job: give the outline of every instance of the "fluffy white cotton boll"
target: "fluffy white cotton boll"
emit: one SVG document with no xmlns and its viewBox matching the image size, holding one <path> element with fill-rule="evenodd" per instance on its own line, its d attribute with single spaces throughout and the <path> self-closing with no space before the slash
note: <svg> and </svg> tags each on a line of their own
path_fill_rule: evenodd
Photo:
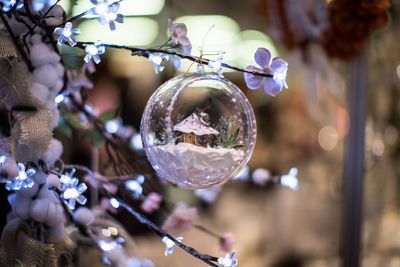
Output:
<svg viewBox="0 0 400 267">
<path fill-rule="evenodd" d="M 50 17 L 50 18 L 45 19 L 46 24 L 50 26 L 56 26 L 60 24 L 61 24 L 62 20 L 61 22 L 61 18 Z"/>
<path fill-rule="evenodd" d="M 18 192 L 18 194 L 24 197 L 28 198 L 32 197 L 36 195 L 39 189 L 39 185 L 38 183 L 34 183 L 32 187 L 21 188 Z"/>
<path fill-rule="evenodd" d="M 33 73 L 33 77 L 34 81 L 42 84 L 50 88 L 54 86 L 56 84 L 58 76 L 57 77 L 57 72 L 53 65 L 51 64 L 47 64 L 36 68 L 35 69 Z"/>
<path fill-rule="evenodd" d="M 60 92 L 63 87 L 64 84 L 62 79 L 60 78 L 59 78 L 56 83 L 54 87 L 51 88 L 52 91 L 56 93 L 57 96 L 58 92 Z M 54 97 L 53 100 L 54 102 Z"/>
<path fill-rule="evenodd" d="M 37 198 L 40 199 L 48 199 L 52 196 L 50 195 L 54 195 L 53 191 L 49 189 L 50 188 L 45 185 L 43 185 L 40 189 L 37 195 Z"/>
<path fill-rule="evenodd" d="M 50 54 L 49 55 L 49 64 L 50 62 L 53 66 L 54 67 L 56 66 L 54 65 L 60 61 L 60 57 L 56 52 L 51 50 Z"/>
<path fill-rule="evenodd" d="M 47 100 L 49 95 L 49 88 L 39 83 L 36 83 L 36 82 L 32 84 L 31 88 L 33 95 L 40 99 L 43 103 L 46 103 Z"/>
<path fill-rule="evenodd" d="M 33 177 L 33 180 L 39 184 L 40 185 L 45 183 L 47 178 L 47 174 L 43 173 L 45 172 L 38 171 Z"/>
<path fill-rule="evenodd" d="M 59 224 L 53 227 L 50 227 L 46 233 L 46 237 L 47 237 L 46 241 L 47 241 L 50 243 L 55 243 L 63 241 L 67 236 L 67 234 L 65 228 L 63 224 Z"/>
<path fill-rule="evenodd" d="M 57 127 L 58 125 L 60 113 L 58 109 L 53 109 L 51 110 L 52 116 L 52 127 L 53 129 Z"/>
<path fill-rule="evenodd" d="M 45 224 L 47 221 L 51 221 L 56 215 L 57 217 L 57 211 L 56 204 L 54 204 L 54 203 L 50 201 L 49 203 L 47 215 L 45 219 Z"/>
<path fill-rule="evenodd" d="M 89 209 L 85 207 L 79 207 L 74 213 L 74 220 L 79 223 L 85 225 L 90 225 L 94 220 L 94 216 L 93 212 Z"/>
<path fill-rule="evenodd" d="M 51 141 L 49 146 L 47 150 L 42 159 L 45 161 L 48 166 L 52 166 L 58 158 L 60 158 L 61 155 L 63 151 L 62 143 L 58 140 L 54 138 Z"/>
<path fill-rule="evenodd" d="M 48 216 L 47 220 L 45 222 L 46 225 L 53 227 L 60 224 L 64 224 L 65 222 L 64 210 L 60 203 L 54 203 L 55 205 L 55 215 L 53 216 Z"/>
<path fill-rule="evenodd" d="M 33 199 L 30 209 L 30 215 L 32 219 L 38 222 L 44 222 L 46 219 L 49 208 L 50 200 L 48 199 L 35 199 L 34 201 Z"/>
<path fill-rule="evenodd" d="M 30 59 L 34 67 L 38 67 L 49 64 L 49 60 L 50 60 L 49 56 L 51 52 L 50 48 L 45 44 L 41 42 L 38 42 L 38 43 L 31 46 L 30 49 Z M 37 40 L 36 38 L 35 41 Z"/>
<path fill-rule="evenodd" d="M 62 82 L 63 80 L 65 70 L 64 66 L 59 62 L 55 64 L 56 69 L 58 74 L 58 77 Z"/>
<path fill-rule="evenodd" d="M 34 45 L 42 43 L 42 36 L 38 34 L 34 34 L 33 36 L 32 34 L 31 41 L 33 45 Z"/>
<path fill-rule="evenodd" d="M 30 207 L 32 200 L 31 198 L 26 198 L 22 196 L 17 194 L 14 200 L 14 202 L 12 206 L 12 212 L 19 218 L 24 220 L 29 218 L 30 216 Z"/>
<path fill-rule="evenodd" d="M 48 15 L 51 16 L 55 17 L 59 17 L 59 18 L 63 17 L 65 11 L 64 10 L 60 5 L 55 5 L 57 6 L 54 6 L 51 10 Z"/>
<path fill-rule="evenodd" d="M 60 183 L 60 179 L 57 175 L 53 174 L 49 174 L 46 179 L 46 185 L 44 185 L 48 187 L 48 188 L 52 187 L 57 188 L 59 188 Z"/>
<path fill-rule="evenodd" d="M 0 166 L 0 177 L 7 178 L 13 178 L 17 176 L 18 176 L 19 172 L 17 164 L 14 159 L 7 157 L 7 158 L 3 166 Z"/>
</svg>

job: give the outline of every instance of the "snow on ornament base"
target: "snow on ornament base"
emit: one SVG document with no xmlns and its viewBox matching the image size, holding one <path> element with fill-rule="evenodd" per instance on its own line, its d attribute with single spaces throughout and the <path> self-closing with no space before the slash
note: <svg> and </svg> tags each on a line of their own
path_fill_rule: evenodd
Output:
<svg viewBox="0 0 400 267">
<path fill-rule="evenodd" d="M 141 123 L 141 134 L 144 149 L 151 164 L 161 178 L 183 187 L 192 188 L 206 188 L 226 181 L 235 176 L 246 164 L 250 158 L 255 144 L 256 132 L 256 125 L 254 113 L 250 104 L 239 88 L 229 81 L 217 75 L 193 73 L 181 75 L 174 78 L 161 85 L 151 97 L 145 109 Z"/>
</svg>

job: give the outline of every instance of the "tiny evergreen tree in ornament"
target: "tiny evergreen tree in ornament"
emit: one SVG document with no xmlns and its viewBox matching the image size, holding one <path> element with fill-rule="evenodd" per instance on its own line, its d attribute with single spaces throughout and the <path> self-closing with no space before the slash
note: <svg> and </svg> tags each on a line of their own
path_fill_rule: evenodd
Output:
<svg viewBox="0 0 400 267">
<path fill-rule="evenodd" d="M 248 100 L 238 87 L 222 76 L 222 68 L 228 68 L 245 73 L 247 78 L 275 79 L 285 86 L 286 66 L 281 59 L 281 69 L 272 68 L 274 63 L 262 69 L 243 69 L 222 62 L 222 54 L 215 60 L 192 56 L 186 25 L 169 20 L 170 39 L 159 48 L 143 48 L 103 43 L 98 40 L 78 41 L 74 38 L 82 32 L 74 23 L 88 15 L 95 15 L 104 27 L 115 31 L 115 22 L 123 23 L 123 16 L 119 11 L 120 1 L 91 0 L 95 7 L 67 19 L 58 1 L 21 0 L 17 1 L 0 1 L 1 7 L 0 15 L 4 29 L 0 34 L 0 87 L 2 99 L 13 121 L 10 137 L 0 140 L 0 180 L 11 193 L 8 198 L 13 213 L 1 236 L 4 240 L 16 239 L 9 249 L 0 244 L 0 266 L 13 266 L 17 264 L 27 266 L 56 266 L 64 254 L 77 252 L 69 244 L 83 240 L 102 254 L 97 261 L 114 266 L 154 266 L 149 260 L 132 257 L 125 251 L 133 241 L 120 224 L 105 212 L 117 213 L 121 208 L 155 232 L 166 245 L 165 255 L 172 254 L 175 245 L 210 266 L 236 266 L 235 251 L 222 258 L 202 253 L 182 243 L 182 237 L 174 238 L 169 232 L 195 227 L 216 237 L 218 241 L 225 239 L 201 226 L 193 224 L 198 211 L 180 203 L 174 211 L 166 209 L 168 200 L 157 191 L 154 182 L 159 178 L 181 186 L 192 188 L 204 188 L 225 182 L 236 175 L 248 162 L 255 144 L 256 130 L 255 116 Z M 127 141 L 137 137 L 134 129 L 124 124 L 116 111 L 112 110 L 99 114 L 85 102 L 84 88 L 93 86 L 85 74 L 94 72 L 94 63 L 101 63 L 101 57 L 109 47 L 130 51 L 132 55 L 145 57 L 154 64 L 157 73 L 164 69 L 163 61 L 171 61 L 177 69 L 182 58 L 212 68 L 219 75 L 200 73 L 181 75 L 166 82 L 153 95 L 148 103 L 141 122 L 141 135 L 146 155 L 157 174 L 152 173 L 139 149 L 126 153 Z M 107 177 L 78 164 L 70 165 L 62 162 L 63 144 L 52 136 L 56 127 L 68 136 L 72 136 L 72 131 L 80 131 L 92 141 L 93 146 L 105 145 L 115 176 Z M 134 208 L 139 206 L 148 214 L 163 209 L 171 214 L 162 229 Z M 61 46 L 67 50 L 69 46 L 82 50 L 80 54 L 61 53 Z M 232 243 L 232 237 L 223 242 L 226 250 Z M 94 203 L 100 198 L 100 206 L 89 205 L 88 197 Z M 125 200 L 136 202 L 141 205 L 129 206 Z M 203 96 L 195 99 L 189 96 L 195 92 Z M 77 58 L 85 65 L 73 64 Z M 292 184 L 296 175 L 290 175 Z M 220 123 L 222 118 L 230 124 Z M 9 229 L 18 229 L 16 233 Z"/>
</svg>

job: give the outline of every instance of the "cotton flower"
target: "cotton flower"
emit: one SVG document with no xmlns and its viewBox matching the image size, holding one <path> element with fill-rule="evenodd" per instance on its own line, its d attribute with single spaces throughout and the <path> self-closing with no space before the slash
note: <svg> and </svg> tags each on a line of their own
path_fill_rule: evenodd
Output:
<svg viewBox="0 0 400 267">
<path fill-rule="evenodd" d="M 174 209 L 170 215 L 167 218 L 162 226 L 162 229 L 174 235 L 177 235 L 186 231 L 190 230 L 190 229 L 193 225 L 193 219 L 198 216 L 198 212 L 196 208 L 189 208 L 185 203 L 181 202 L 177 203 Z"/>
<path fill-rule="evenodd" d="M 225 232 L 221 238 L 220 241 L 220 248 L 225 251 L 229 251 L 234 242 L 234 237 L 232 233 L 230 232 Z"/>
<path fill-rule="evenodd" d="M 287 88 L 286 80 L 287 68 L 288 65 L 287 62 L 280 58 L 274 58 L 270 64 L 271 55 L 268 49 L 262 48 L 258 48 L 255 54 L 255 60 L 261 68 L 252 65 L 245 68 L 250 71 L 255 71 L 272 74 L 274 78 L 271 78 L 254 75 L 250 73 L 244 73 L 244 78 L 248 88 L 255 90 L 262 86 L 263 91 L 268 94 L 272 96 L 276 95 L 281 91 L 283 86 Z"/>
<path fill-rule="evenodd" d="M 165 256 L 168 256 L 168 254 L 172 254 L 173 252 L 173 248 L 175 244 L 173 240 L 172 240 L 166 236 L 165 235 L 162 239 L 162 241 L 165 245 L 166 246 L 165 251 Z M 175 239 L 180 242 L 183 240 L 183 237 L 176 237 Z"/>
<path fill-rule="evenodd" d="M 173 42 L 177 45 L 181 45 L 180 46 L 184 55 L 190 55 L 191 49 L 192 47 L 189 39 L 187 36 L 187 29 L 185 24 L 183 23 L 175 23 L 170 19 L 168 19 L 168 23 L 170 31 L 170 37 Z"/>
<path fill-rule="evenodd" d="M 224 256 L 226 257 L 219 257 L 217 262 L 225 267 L 232 267 L 237 265 L 238 260 L 233 258 L 233 257 L 236 252 L 234 249 L 231 253 L 228 253 Z"/>
<path fill-rule="evenodd" d="M 101 62 L 101 60 L 99 56 L 100 55 L 104 54 L 105 50 L 105 47 L 102 45 L 100 40 L 98 40 L 94 42 L 94 44 L 87 45 L 85 48 L 86 55 L 84 59 L 84 60 L 87 64 L 91 59 L 97 64 Z"/>
<path fill-rule="evenodd" d="M 156 210 L 159 209 L 159 205 L 162 200 L 162 196 L 154 192 L 151 192 L 143 201 L 141 205 L 141 209 L 146 212 L 149 213 L 151 213 Z"/>
<path fill-rule="evenodd" d="M 68 42 L 70 46 L 75 46 L 77 43 L 73 36 L 75 35 L 79 35 L 80 34 L 80 30 L 78 29 L 72 29 L 72 24 L 71 22 L 67 22 L 64 27 L 65 28 L 57 27 L 54 31 L 54 33 L 60 35 L 60 36 L 57 43 L 62 46 L 65 42 L 66 41 Z"/>
</svg>

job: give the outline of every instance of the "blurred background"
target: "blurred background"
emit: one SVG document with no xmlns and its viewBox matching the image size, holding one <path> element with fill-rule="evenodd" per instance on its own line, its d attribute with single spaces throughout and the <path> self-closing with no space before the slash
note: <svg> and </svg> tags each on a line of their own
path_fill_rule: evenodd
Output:
<svg viewBox="0 0 400 267">
<path fill-rule="evenodd" d="M 400 266 L 400 200 L 398 192 L 400 188 L 399 150 L 400 104 L 400 13 L 399 1 L 372 1 L 362 7 L 363 13 L 353 12 L 358 8 L 342 1 L 207 0 L 197 1 L 171 0 L 123 0 L 120 11 L 125 15 L 125 22 L 117 25 L 116 32 L 105 31 L 97 21 L 84 21 L 78 26 L 83 33 L 78 40 L 93 41 L 100 39 L 105 43 L 148 47 L 162 45 L 169 37 L 167 18 L 186 23 L 193 47 L 192 53 L 199 56 L 202 49 L 209 59 L 217 52 L 225 50 L 224 61 L 237 66 L 255 65 L 254 53 L 258 47 L 268 48 L 274 56 L 283 57 L 289 64 L 287 81 L 289 89 L 272 98 L 260 90 L 254 91 L 247 89 L 242 73 L 226 70 L 223 75 L 241 88 L 250 101 L 256 114 L 258 131 L 256 147 L 249 163 L 248 180 L 235 180 L 225 184 L 212 204 L 206 204 L 194 195 L 192 190 L 167 187 L 164 193 L 172 203 L 183 201 L 199 208 L 198 223 L 217 233 L 228 231 L 234 233 L 239 266 L 293 267 L 300 266 L 314 267 L 339 266 L 342 204 L 342 182 L 345 140 L 349 127 L 346 99 L 346 84 L 349 62 L 361 52 L 367 60 L 367 98 L 365 140 L 365 176 L 363 193 L 362 266 Z M 179 73 L 196 70 L 196 66 L 184 61 L 178 73 L 168 62 L 163 72 L 155 74 L 153 64 L 143 57 L 131 57 L 128 52 L 108 50 L 92 77 L 94 87 L 88 91 L 88 103 L 99 113 L 120 106 L 120 115 L 125 125 L 130 125 L 138 132 L 143 109 L 152 93 L 163 83 Z M 164 245 L 157 236 L 121 213 L 120 219 L 134 236 L 135 245 L 130 254 L 149 258 L 158 266 L 206 266 L 177 248 L 172 255 L 164 257 Z M 268 169 L 272 175 L 286 174 L 293 166 L 298 168 L 299 190 L 295 191 L 277 184 L 258 186 L 251 182 L 252 172 L 258 168 Z M 88 141 L 74 132 L 72 140 L 58 131 L 55 136 L 64 142 L 64 161 L 89 164 L 91 156 Z M 194 229 L 182 235 L 187 244 L 212 255 L 224 255 L 218 245 L 218 239 Z M 64 0 L 60 2 L 71 15 L 78 14 L 91 7 L 90 1 L 78 1 L 80 5 L 72 5 L 72 1 Z M 99 171 L 104 171 L 108 158 L 102 146 L 99 155 Z M 131 149 L 140 150 L 140 142 L 137 138 L 131 142 Z M 353 30 L 352 24 L 362 23 L 363 30 Z M 160 216 L 153 218 L 160 223 L 164 217 Z M 331 9 L 327 10 L 325 4 L 332 4 Z"/>
</svg>

